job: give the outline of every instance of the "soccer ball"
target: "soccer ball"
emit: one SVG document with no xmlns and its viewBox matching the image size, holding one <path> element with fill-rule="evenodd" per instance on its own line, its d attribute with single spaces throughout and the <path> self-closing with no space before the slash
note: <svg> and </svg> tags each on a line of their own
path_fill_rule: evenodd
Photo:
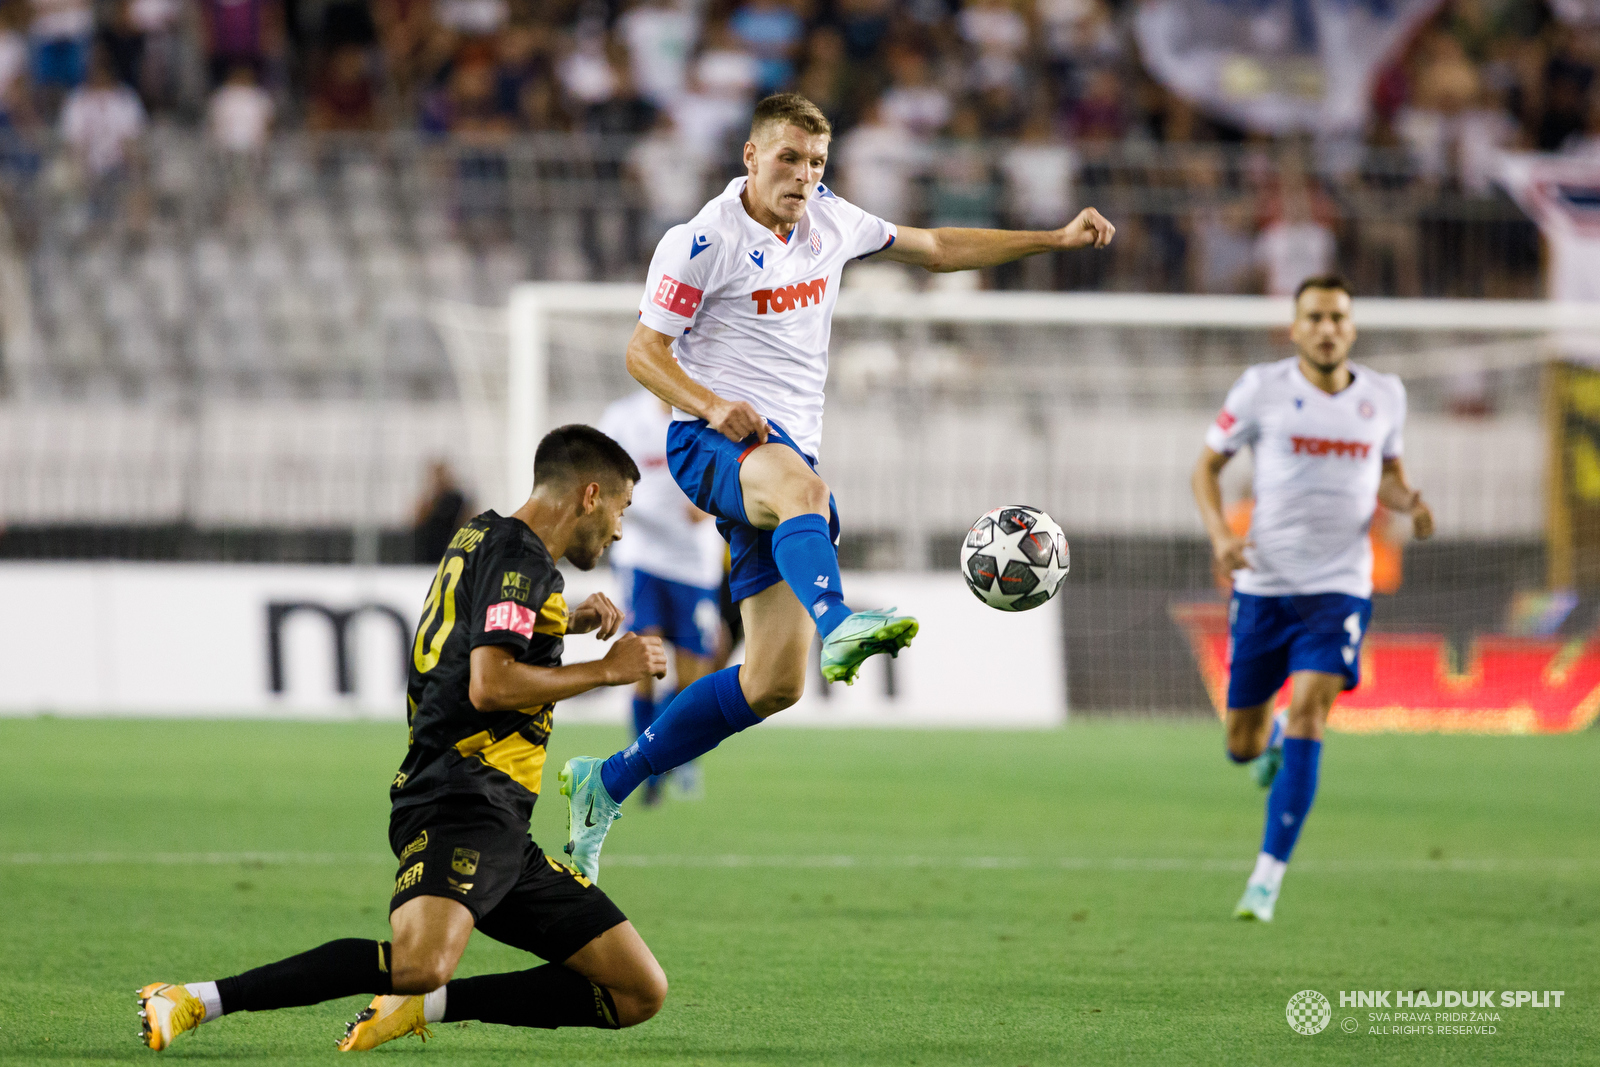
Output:
<svg viewBox="0 0 1600 1067">
<path fill-rule="evenodd" d="M 969 588 L 976 597 L 991 607 L 1012 612 L 1030 610 L 1048 601 L 1061 589 L 1070 567 L 1069 545 L 1060 526 L 1042 510 L 1022 505 L 1008 505 L 990 510 L 971 527 L 961 547 L 961 568 Z"/>
</svg>

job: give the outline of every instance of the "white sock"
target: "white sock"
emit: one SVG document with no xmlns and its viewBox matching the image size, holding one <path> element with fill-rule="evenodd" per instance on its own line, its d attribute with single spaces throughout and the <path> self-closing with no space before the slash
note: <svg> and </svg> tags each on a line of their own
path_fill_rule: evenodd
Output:
<svg viewBox="0 0 1600 1067">
<path fill-rule="evenodd" d="M 447 991 L 447 986 L 442 986 L 437 989 L 424 995 L 423 1003 L 424 1022 L 435 1023 L 442 1021 L 445 1014 Z"/>
<path fill-rule="evenodd" d="M 1263 852 L 1258 855 L 1255 867 L 1248 881 L 1249 885 L 1263 885 L 1275 893 L 1279 890 L 1287 865 L 1286 861 L 1279 860 L 1268 853 Z"/>
<path fill-rule="evenodd" d="M 204 1022 L 212 1021 L 222 1015 L 222 1005 L 217 984 L 214 980 L 196 983 L 189 983 L 184 986 L 190 994 L 201 1000 L 205 1008 Z"/>
</svg>

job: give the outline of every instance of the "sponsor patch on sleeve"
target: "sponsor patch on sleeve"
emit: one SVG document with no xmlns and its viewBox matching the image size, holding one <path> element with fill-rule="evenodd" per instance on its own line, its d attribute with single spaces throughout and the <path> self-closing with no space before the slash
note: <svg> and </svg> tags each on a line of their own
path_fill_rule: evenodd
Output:
<svg viewBox="0 0 1600 1067">
<path fill-rule="evenodd" d="M 697 310 L 704 296 L 704 292 L 664 274 L 652 298 L 652 302 L 670 313 L 684 317 L 692 317 Z"/>
<path fill-rule="evenodd" d="M 535 614 L 528 608 L 510 601 L 503 601 L 487 607 L 484 631 L 512 631 L 529 639 L 533 636 L 535 625 Z"/>
<path fill-rule="evenodd" d="M 1225 433 L 1230 431 L 1237 423 L 1237 419 L 1224 408 L 1216 418 L 1216 425 Z"/>
</svg>

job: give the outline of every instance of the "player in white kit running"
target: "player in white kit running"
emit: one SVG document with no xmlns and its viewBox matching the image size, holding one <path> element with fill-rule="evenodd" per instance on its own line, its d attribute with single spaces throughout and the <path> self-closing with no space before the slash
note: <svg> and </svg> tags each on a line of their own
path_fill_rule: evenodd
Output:
<svg viewBox="0 0 1600 1067">
<path fill-rule="evenodd" d="M 1115 229 L 1091 207 L 1059 230 L 1037 232 L 897 226 L 849 204 L 821 183 L 832 129 L 816 105 L 796 94 L 779 94 L 757 104 L 744 154 L 747 176 L 734 180 L 689 223 L 669 230 L 655 252 L 626 361 L 634 378 L 676 410 L 666 446 L 674 479 L 696 505 L 714 515 L 732 550 L 731 589 L 745 623 L 745 664 L 716 672 L 685 690 L 636 744 L 606 760 L 571 760 L 561 775 L 571 817 L 569 852 L 578 867 L 594 879 L 601 842 L 620 801 L 649 775 L 661 773 L 796 702 L 802 694 L 813 635 L 821 633 L 823 678 L 850 683 L 866 657 L 904 648 L 916 634 L 917 620 L 889 612 L 852 612 L 843 601 L 836 550 L 839 527 L 829 488 L 817 472 L 831 320 L 845 264 L 870 254 L 943 272 L 994 266 L 1038 253 L 1109 244 Z M 663 173 L 647 180 L 671 182 L 681 177 Z"/>
<path fill-rule="evenodd" d="M 648 391 L 641 390 L 608 406 L 597 427 L 627 450 L 642 474 L 634 488 L 633 502 L 623 519 L 623 538 L 610 547 L 609 559 L 621 583 L 629 631 L 661 638 L 673 647 L 676 684 L 680 690 L 709 673 L 721 640 L 723 626 L 718 601 L 726 548 L 709 515 L 692 505 L 667 470 L 666 439 L 672 409 Z M 632 709 L 635 736 L 641 735 L 672 700 L 676 692 L 657 692 L 654 678 L 645 678 L 636 686 Z M 679 793 L 697 793 L 696 765 L 690 762 L 672 772 Z M 662 777 L 653 775 L 645 784 L 643 795 L 647 806 L 660 800 Z"/>
<path fill-rule="evenodd" d="M 1235 762 L 1257 761 L 1262 784 L 1270 783 L 1262 847 L 1235 916 L 1270 922 L 1287 863 L 1315 796 L 1323 730 L 1338 694 L 1359 684 L 1361 644 L 1371 617 L 1372 563 L 1369 530 L 1376 504 L 1411 518 L 1416 539 L 1432 536 L 1432 512 L 1407 481 L 1401 458 L 1407 395 L 1399 379 L 1347 361 L 1355 336 L 1349 289 L 1337 276 L 1306 279 L 1296 294 L 1290 335 L 1299 355 L 1248 369 L 1233 386 L 1207 438 L 1191 481 L 1218 568 L 1231 574 L 1229 685 L 1226 716 L 1227 754 Z M 1253 449 L 1255 504 L 1248 538 L 1233 534 L 1224 518 L 1219 474 L 1231 457 L 1243 446 Z M 1275 696 L 1289 678 L 1293 681 L 1287 719 L 1273 718 Z"/>
</svg>

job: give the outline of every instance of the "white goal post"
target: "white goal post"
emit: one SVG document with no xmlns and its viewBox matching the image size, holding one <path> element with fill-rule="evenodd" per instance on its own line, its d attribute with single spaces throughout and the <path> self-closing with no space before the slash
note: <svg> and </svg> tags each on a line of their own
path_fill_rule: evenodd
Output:
<svg viewBox="0 0 1600 1067">
<path fill-rule="evenodd" d="M 1292 318 L 1291 301 L 1279 297 L 931 290 L 914 292 L 846 288 L 841 291 L 835 314 L 835 327 L 873 323 L 925 330 L 942 326 L 972 325 L 1153 330 L 1210 329 L 1252 331 L 1282 330 Z M 1361 358 L 1402 376 L 1451 373 L 1465 355 L 1476 371 L 1535 365 L 1563 352 L 1600 350 L 1600 305 L 1535 301 L 1360 298 L 1356 305 L 1357 327 L 1365 334 L 1391 335 L 1396 345 L 1406 336 L 1479 334 L 1503 336 L 1405 351 Z M 512 290 L 506 317 L 506 351 L 503 501 L 518 503 L 528 488 L 537 441 L 550 428 L 552 347 L 560 335 L 562 319 L 577 316 L 633 317 L 642 289 L 635 283 L 525 283 Z M 1063 350 L 1060 356 L 1063 368 L 1093 369 L 1095 357 L 1080 350 Z M 593 355 L 622 362 L 622 348 Z"/>
</svg>

